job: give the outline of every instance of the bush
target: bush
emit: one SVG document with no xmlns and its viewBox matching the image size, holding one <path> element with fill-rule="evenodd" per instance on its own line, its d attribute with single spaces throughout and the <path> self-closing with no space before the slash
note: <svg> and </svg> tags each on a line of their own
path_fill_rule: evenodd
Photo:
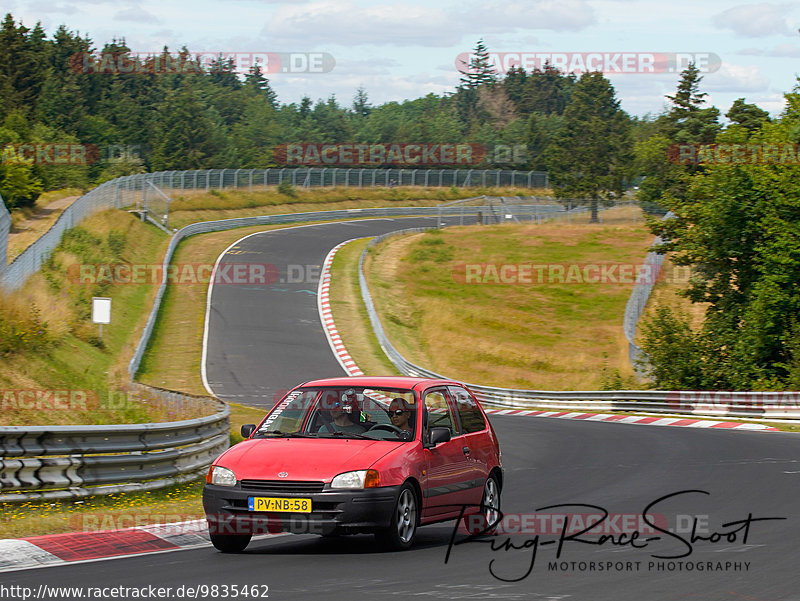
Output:
<svg viewBox="0 0 800 601">
<path fill-rule="evenodd" d="M 695 390 L 707 388 L 711 383 L 707 380 L 712 379 L 711 374 L 706 374 L 705 347 L 702 335 L 692 332 L 688 319 L 685 315 L 673 312 L 670 307 L 660 305 L 656 307 L 655 314 L 642 324 L 643 341 L 640 348 L 650 356 L 649 370 L 657 388 L 666 389 L 684 389 Z"/>
<path fill-rule="evenodd" d="M 297 198 L 297 192 L 295 188 L 289 180 L 282 180 L 277 188 L 278 192 L 286 196 L 293 198 Z"/>
<path fill-rule="evenodd" d="M 30 166 L 25 164 L 5 163 L 0 162 L 0 193 L 8 209 L 34 206 L 36 200 L 42 192 L 43 188 L 41 182 L 36 179 L 31 170 Z"/>
<path fill-rule="evenodd" d="M 9 355 L 27 350 L 36 351 L 44 351 L 50 347 L 52 341 L 49 335 L 47 323 L 41 320 L 40 311 L 36 305 L 32 303 L 27 316 L 21 316 L 12 311 L 3 310 L 0 314 L 0 355 Z"/>
</svg>

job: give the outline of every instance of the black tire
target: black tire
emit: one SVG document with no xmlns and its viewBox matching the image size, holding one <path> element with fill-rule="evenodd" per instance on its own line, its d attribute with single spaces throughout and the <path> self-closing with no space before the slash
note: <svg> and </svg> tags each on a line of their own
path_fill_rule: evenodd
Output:
<svg viewBox="0 0 800 601">
<path fill-rule="evenodd" d="M 405 550 L 411 547 L 414 541 L 419 524 L 419 503 L 414 488 L 406 482 L 401 488 L 392 513 L 391 524 L 388 528 L 376 533 L 376 538 L 381 545 L 392 550 Z"/>
<path fill-rule="evenodd" d="M 210 534 L 210 538 L 212 543 L 215 548 L 224 553 L 237 553 L 243 551 L 248 545 L 251 540 L 252 534 L 230 535 Z"/>
<path fill-rule="evenodd" d="M 501 502 L 500 487 L 499 483 L 494 475 L 491 475 L 487 478 L 482 495 L 480 513 L 483 519 L 482 527 L 486 530 L 487 534 L 495 532 L 501 508 Z"/>
</svg>

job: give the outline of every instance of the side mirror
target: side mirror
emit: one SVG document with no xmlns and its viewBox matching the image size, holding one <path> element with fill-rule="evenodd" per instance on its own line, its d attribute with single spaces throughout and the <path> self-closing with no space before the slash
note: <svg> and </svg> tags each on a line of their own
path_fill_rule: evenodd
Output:
<svg viewBox="0 0 800 601">
<path fill-rule="evenodd" d="M 436 444 L 447 442 L 451 440 L 451 433 L 449 428 L 445 427 L 433 427 L 430 432 L 430 445 L 433 446 L 438 445 Z"/>
<path fill-rule="evenodd" d="M 249 438 L 256 429 L 256 424 L 245 424 L 241 426 L 241 435 L 245 438 Z"/>
</svg>

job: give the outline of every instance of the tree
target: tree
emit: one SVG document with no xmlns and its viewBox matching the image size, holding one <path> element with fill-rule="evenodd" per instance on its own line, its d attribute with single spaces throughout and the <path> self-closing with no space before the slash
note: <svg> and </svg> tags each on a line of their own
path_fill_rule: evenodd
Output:
<svg viewBox="0 0 800 601">
<path fill-rule="evenodd" d="M 571 73 L 567 75 L 563 74 L 556 68 L 547 62 L 542 69 L 534 69 L 524 82 L 521 88 L 519 100 L 517 102 L 519 112 L 524 115 L 530 114 L 535 112 L 546 115 L 555 114 L 562 115 L 569 101 L 570 96 L 576 82 L 576 76 Z"/>
<path fill-rule="evenodd" d="M 669 110 L 654 121 L 655 132 L 651 139 L 636 144 L 636 172 L 647 177 L 641 184 L 637 197 L 641 204 L 654 212 L 662 212 L 670 198 L 682 199 L 687 197 L 689 182 L 692 175 L 705 169 L 702 165 L 690 164 L 686 165 L 671 161 L 669 149 L 678 145 L 712 143 L 721 129 L 718 119 L 720 113 L 716 107 L 703 107 L 707 94 L 699 91 L 699 85 L 702 79 L 695 65 L 691 63 L 682 73 L 675 96 L 666 96 L 672 102 Z"/>
<path fill-rule="evenodd" d="M 519 107 L 523 94 L 523 90 L 526 82 L 527 76 L 526 72 L 520 67 L 512 66 L 507 70 L 505 79 L 503 81 L 503 86 L 510 100 L 515 103 L 515 105 Z"/>
<path fill-rule="evenodd" d="M 753 104 L 746 104 L 744 98 L 740 98 L 735 100 L 732 106 L 726 115 L 731 121 L 740 125 L 750 133 L 760 129 L 763 124 L 770 121 L 769 113 Z"/>
<path fill-rule="evenodd" d="M 152 164 L 153 170 L 178 169 L 182 170 L 199 169 L 214 167 L 214 157 L 225 149 L 221 145 L 223 141 L 215 129 L 215 125 L 205 106 L 201 101 L 198 94 L 186 82 L 181 88 L 169 93 L 159 112 L 162 116 L 155 131 Z"/>
<path fill-rule="evenodd" d="M 477 42 L 468 63 L 458 70 L 462 75 L 455 96 L 455 101 L 460 120 L 469 126 L 484 124 L 489 117 L 488 113 L 479 107 L 480 98 L 479 89 L 486 87 L 493 87 L 497 82 L 497 74 L 491 63 L 488 50 L 482 39 Z"/>
<path fill-rule="evenodd" d="M 556 195 L 560 198 L 577 197 L 589 198 L 591 207 L 591 222 L 598 222 L 598 202 L 621 192 L 631 155 L 631 148 L 628 116 L 620 109 L 611 83 L 598 72 L 583 74 L 576 84 L 564 113 L 565 126 L 554 137 L 546 152 L 545 158 Z"/>
<path fill-rule="evenodd" d="M 19 108 L 29 111 L 34 109 L 43 85 L 47 77 L 48 58 L 44 31 L 39 23 L 31 30 L 20 23 L 18 27 L 9 12 L 0 25 L 0 118 L 8 111 Z"/>
<path fill-rule="evenodd" d="M 4 201 L 7 208 L 12 209 L 20 207 L 32 207 L 43 190 L 42 184 L 33 175 L 30 165 L 23 163 L 0 162 L 0 196 Z"/>
<path fill-rule="evenodd" d="M 250 67 L 249 71 L 245 76 L 245 87 L 263 96 L 267 101 L 270 107 L 274 109 L 278 107 L 277 95 L 271 87 L 267 78 L 263 76 L 263 72 L 258 62 Z"/>
<path fill-rule="evenodd" d="M 484 85 L 494 85 L 497 81 L 497 75 L 495 70 L 491 63 L 489 52 L 482 39 L 477 42 L 469 61 L 464 70 L 458 69 L 462 76 L 460 79 L 460 88 L 474 89 Z"/>
<path fill-rule="evenodd" d="M 275 111 L 269 103 L 264 101 L 263 96 L 257 95 L 250 99 L 246 107 L 243 119 L 234 125 L 232 129 L 232 136 L 233 144 L 239 153 L 242 168 L 263 168 L 273 165 L 272 153 L 274 146 L 278 143 L 279 131 Z"/>
<path fill-rule="evenodd" d="M 684 295 L 693 302 L 709 303 L 701 331 L 695 334 L 703 341 L 706 360 L 700 362 L 703 381 L 708 387 L 742 389 L 771 389 L 789 386 L 796 382 L 800 357 L 795 339 L 800 321 L 800 289 L 797 285 L 797 275 L 800 271 L 800 198 L 794 165 L 746 163 L 710 164 L 688 178 L 688 194 L 682 196 L 668 195 L 662 200 L 676 218 L 652 223 L 650 228 L 665 241 L 655 249 L 661 253 L 670 252 L 673 264 L 692 266 L 693 275 Z M 800 103 L 800 84 L 792 94 L 787 94 L 788 107 L 778 122 L 765 122 L 747 141 L 748 145 L 784 144 L 798 129 L 800 117 L 796 110 Z M 730 128 L 715 139 L 718 144 L 740 143 L 740 130 Z M 656 355 L 656 369 L 670 369 Z"/>
<path fill-rule="evenodd" d="M 372 108 L 369 102 L 367 92 L 363 87 L 359 87 L 357 90 L 353 100 L 352 110 L 354 115 L 361 118 L 366 118 L 371 112 Z"/>
<path fill-rule="evenodd" d="M 719 111 L 715 106 L 703 108 L 707 94 L 699 91 L 699 86 L 702 79 L 696 66 L 693 61 L 682 73 L 675 96 L 665 96 L 673 103 L 662 124 L 662 131 L 678 143 L 694 143 L 707 144 L 712 142 L 721 128 L 718 121 Z"/>
</svg>

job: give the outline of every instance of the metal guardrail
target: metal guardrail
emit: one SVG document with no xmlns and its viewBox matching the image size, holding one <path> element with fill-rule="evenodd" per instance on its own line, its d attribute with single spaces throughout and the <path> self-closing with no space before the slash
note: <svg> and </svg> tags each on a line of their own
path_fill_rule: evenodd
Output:
<svg viewBox="0 0 800 601">
<path fill-rule="evenodd" d="M 641 390 L 588 391 L 550 391 L 500 388 L 466 383 L 483 404 L 503 409 L 541 409 L 585 412 L 590 411 L 641 411 L 667 414 L 723 416 L 727 417 L 788 419 L 800 418 L 800 392 L 677 391 Z M 389 233 L 376 237 L 366 246 L 359 259 L 358 275 L 361 294 L 372 328 L 383 351 L 400 373 L 414 377 L 451 379 L 410 362 L 391 344 L 384 330 L 368 288 L 364 271 L 364 261 L 369 248 L 392 236 L 424 231 L 427 228 L 414 228 Z"/>
<path fill-rule="evenodd" d="M 652 252 L 648 252 L 645 259 L 645 264 L 653 266 L 648 271 L 649 275 L 646 282 L 637 282 L 634 286 L 626 305 L 623 320 L 623 330 L 629 346 L 629 359 L 635 371 L 642 374 L 646 371 L 646 366 L 647 355 L 635 342 L 638 324 L 654 286 L 660 275 L 665 255 Z M 669 211 L 662 219 L 670 219 L 675 215 Z M 656 237 L 652 245 L 656 245 L 662 242 L 660 237 Z"/>
<path fill-rule="evenodd" d="M 138 424 L 45 426 L 0 426 L 0 502 L 17 502 L 44 499 L 64 499 L 137 490 L 150 490 L 197 478 L 215 458 L 229 447 L 230 408 L 222 402 L 136 384 L 150 394 L 156 394 L 173 402 L 189 403 L 200 407 L 212 401 L 217 411 L 212 415 L 173 422 Z"/>
</svg>

